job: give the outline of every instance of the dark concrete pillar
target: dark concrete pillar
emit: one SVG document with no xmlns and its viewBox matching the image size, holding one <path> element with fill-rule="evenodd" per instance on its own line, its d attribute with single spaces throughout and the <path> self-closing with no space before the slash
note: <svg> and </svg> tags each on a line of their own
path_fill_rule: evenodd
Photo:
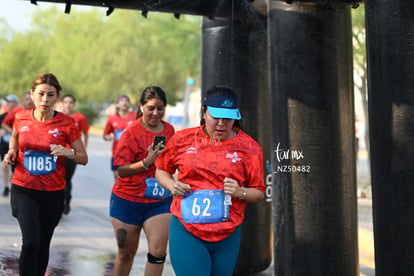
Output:
<svg viewBox="0 0 414 276">
<path fill-rule="evenodd" d="M 320 7 L 315 4 L 297 3 L 290 4 L 274 0 L 269 2 L 269 14 L 270 86 L 272 111 L 272 133 L 273 203 L 275 275 L 358 275 L 357 215 L 355 152 L 354 148 L 355 140 L 352 69 L 352 41 L 350 8 Z"/>
<path fill-rule="evenodd" d="M 211 20 L 207 18 L 203 18 L 202 29 L 202 72 L 202 83 L 201 87 L 203 92 L 216 84 L 229 85 L 233 84 L 233 66 L 234 68 L 233 59 L 234 61 L 233 44 L 231 34 L 232 21 L 227 18 L 219 18 Z"/>
<path fill-rule="evenodd" d="M 271 154 L 271 140 L 270 101 L 268 75 L 268 59 L 267 18 L 257 15 L 254 19 L 248 22 L 248 26 L 245 26 L 247 35 L 245 38 L 241 37 L 238 41 L 239 47 L 246 44 L 246 59 L 242 64 L 246 71 L 246 78 L 237 77 L 238 88 L 241 93 L 243 121 L 243 129 L 255 139 L 263 148 L 265 182 L 267 186 L 267 191 L 263 202 L 247 205 L 245 215 L 246 219 L 242 226 L 242 241 L 238 261 L 234 275 L 251 275 L 251 272 L 257 272 L 265 269 L 272 263 L 272 251 L 273 247 L 272 232 L 272 207 Z"/>
<path fill-rule="evenodd" d="M 265 168 L 265 176 L 269 190 L 266 198 L 263 202 L 246 205 L 245 220 L 242 226 L 242 233 L 241 244 L 238 261 L 235 270 L 235 275 L 247 275 L 264 270 L 270 265 L 272 259 L 271 184 L 271 172 L 266 171 L 266 159 L 269 165 L 271 159 L 270 140 L 270 111 L 268 87 L 267 24 L 266 16 L 251 13 L 252 18 L 248 16 L 241 19 L 220 19 L 210 20 L 205 18 L 203 22 L 202 53 L 202 91 L 216 84 L 222 84 L 231 85 L 239 95 L 243 130 L 253 137 L 263 147 Z"/>
<path fill-rule="evenodd" d="M 414 270 L 414 168 L 414 25 L 414 2 L 402 0 L 367 0 L 365 5 L 367 40 L 368 92 L 370 135 L 370 146 L 373 210 L 376 275 L 412 275 Z"/>
</svg>

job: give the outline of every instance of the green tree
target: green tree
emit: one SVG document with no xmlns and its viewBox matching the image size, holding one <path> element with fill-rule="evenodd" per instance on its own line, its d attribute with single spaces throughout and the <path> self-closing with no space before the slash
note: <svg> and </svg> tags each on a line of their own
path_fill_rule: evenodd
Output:
<svg viewBox="0 0 414 276">
<path fill-rule="evenodd" d="M 21 95 L 28 89 L 34 77 L 41 72 L 54 72 L 61 82 L 64 92 L 74 94 L 79 101 L 88 101 L 100 103 L 114 102 L 117 95 L 126 93 L 130 95 L 133 101 L 137 101 L 142 90 L 149 85 L 160 85 L 167 93 L 169 103 L 174 103 L 179 95 L 185 88 L 186 75 L 192 74 L 196 79 L 200 79 L 200 58 L 201 54 L 200 37 L 201 18 L 192 16 L 182 16 L 178 21 L 172 14 L 150 13 L 147 20 L 134 10 L 115 10 L 110 16 L 106 17 L 103 9 L 93 8 L 87 11 L 79 11 L 73 8 L 70 14 L 65 14 L 56 7 L 36 12 L 32 19 L 32 28 L 24 33 L 12 32 L 5 27 L 0 29 L 0 94 L 14 93 Z"/>
<path fill-rule="evenodd" d="M 368 111 L 367 82 L 366 52 L 366 41 L 365 22 L 364 5 L 352 10 L 352 22 L 353 26 L 352 29 L 353 33 L 354 71 L 355 75 L 354 77 L 354 81 L 356 89 L 356 93 L 359 93 L 362 102 L 363 112 L 364 110 L 365 125 L 366 129 L 364 138 L 367 149 L 369 152 L 369 134 Z"/>
</svg>

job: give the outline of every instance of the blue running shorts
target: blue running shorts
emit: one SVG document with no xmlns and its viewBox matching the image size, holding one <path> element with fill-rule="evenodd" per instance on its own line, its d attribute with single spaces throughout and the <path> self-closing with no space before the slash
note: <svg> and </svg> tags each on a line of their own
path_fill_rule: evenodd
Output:
<svg viewBox="0 0 414 276">
<path fill-rule="evenodd" d="M 172 201 L 172 197 L 162 201 L 150 203 L 145 203 L 135 202 L 124 199 L 116 196 L 112 191 L 110 201 L 110 216 L 119 220 L 125 223 L 135 225 L 143 225 L 144 221 L 149 218 L 157 215 L 170 212 L 170 206 Z"/>
</svg>

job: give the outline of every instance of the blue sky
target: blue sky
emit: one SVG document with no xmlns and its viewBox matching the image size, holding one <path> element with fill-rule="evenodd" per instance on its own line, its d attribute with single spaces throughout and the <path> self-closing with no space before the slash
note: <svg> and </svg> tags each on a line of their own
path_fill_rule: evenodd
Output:
<svg viewBox="0 0 414 276">
<path fill-rule="evenodd" d="M 64 12 L 65 4 L 57 4 L 45 2 L 38 2 L 38 5 L 31 4 L 30 0 L 0 0 L 0 18 L 4 18 L 7 22 L 13 29 L 20 30 L 24 30 L 30 28 L 31 17 L 34 12 L 38 9 L 47 9 L 53 5 L 57 5 L 62 9 L 62 13 Z M 87 8 L 84 6 L 75 5 L 77 9 L 82 8 Z"/>
<path fill-rule="evenodd" d="M 15 29 L 19 30 L 23 30 L 29 28 L 31 20 L 31 16 L 36 8 L 40 8 L 46 5 L 40 4 L 37 6 L 30 3 L 30 1 L 16 0 L 1 0 L 0 5 L 0 17 L 5 19 L 9 25 Z"/>
</svg>

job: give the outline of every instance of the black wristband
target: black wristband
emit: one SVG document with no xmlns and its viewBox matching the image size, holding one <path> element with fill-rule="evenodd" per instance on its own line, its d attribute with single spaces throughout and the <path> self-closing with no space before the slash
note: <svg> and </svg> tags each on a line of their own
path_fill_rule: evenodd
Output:
<svg viewBox="0 0 414 276">
<path fill-rule="evenodd" d="M 143 167 L 144 169 L 148 169 L 150 167 L 146 164 L 145 159 L 142 160 Z"/>
</svg>

